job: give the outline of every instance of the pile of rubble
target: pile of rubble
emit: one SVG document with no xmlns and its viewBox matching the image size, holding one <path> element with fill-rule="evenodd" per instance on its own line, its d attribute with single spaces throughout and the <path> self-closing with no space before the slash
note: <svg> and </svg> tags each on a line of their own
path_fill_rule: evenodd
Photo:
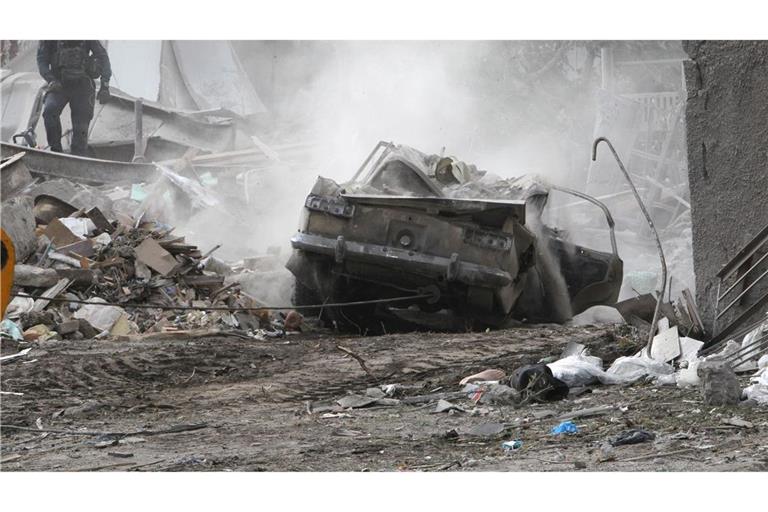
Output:
<svg viewBox="0 0 768 512">
<path fill-rule="evenodd" d="M 289 314 L 286 326 L 285 316 L 258 309 L 264 305 L 241 289 L 237 274 L 248 276 L 254 266 L 251 260 L 232 267 L 212 256 L 218 245 L 205 252 L 175 233 L 173 227 L 147 218 L 146 214 L 131 215 L 124 212 L 134 210 L 137 202 L 127 207 L 110 199 L 103 190 L 57 180 L 33 187 L 3 203 L 3 228 L 7 230 L 17 246 L 14 286 L 15 297 L 9 306 L 2 327 L 3 335 L 19 340 L 76 339 L 99 337 L 122 337 L 150 333 L 222 328 L 249 337 L 282 335 L 285 329 L 298 329 L 301 321 L 297 313 Z M 93 203 L 100 206 L 79 206 Z"/>
</svg>

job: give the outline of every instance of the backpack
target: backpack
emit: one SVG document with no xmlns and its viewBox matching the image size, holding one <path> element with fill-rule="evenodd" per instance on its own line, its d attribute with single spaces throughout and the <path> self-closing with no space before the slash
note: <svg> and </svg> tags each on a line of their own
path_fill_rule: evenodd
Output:
<svg viewBox="0 0 768 512">
<path fill-rule="evenodd" d="M 90 55 L 86 41 L 57 41 L 55 59 L 54 61 L 59 74 L 62 81 L 73 81 L 85 78 L 95 79 L 101 75 L 101 69 L 96 59 Z"/>
</svg>

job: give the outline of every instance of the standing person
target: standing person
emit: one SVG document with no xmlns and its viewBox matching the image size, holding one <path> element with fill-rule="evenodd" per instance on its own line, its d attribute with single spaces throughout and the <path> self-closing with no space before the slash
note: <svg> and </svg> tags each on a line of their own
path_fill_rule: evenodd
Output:
<svg viewBox="0 0 768 512">
<path fill-rule="evenodd" d="M 71 154 L 86 155 L 89 125 L 94 113 L 95 95 L 103 105 L 110 100 L 109 83 L 112 74 L 108 54 L 99 41 L 40 41 L 37 53 L 37 62 L 40 75 L 49 83 L 44 101 L 43 115 L 47 138 L 51 151 L 62 152 L 61 140 L 62 134 L 60 115 L 66 105 L 70 104 L 72 127 Z M 95 79 L 100 77 L 101 83 L 97 96 L 95 92 Z"/>
</svg>

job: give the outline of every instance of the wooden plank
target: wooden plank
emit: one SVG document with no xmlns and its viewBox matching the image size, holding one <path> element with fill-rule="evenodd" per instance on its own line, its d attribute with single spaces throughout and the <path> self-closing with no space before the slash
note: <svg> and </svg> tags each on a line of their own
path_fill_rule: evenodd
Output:
<svg viewBox="0 0 768 512">
<path fill-rule="evenodd" d="M 83 241 L 83 239 L 77 236 L 58 219 L 53 219 L 48 225 L 43 233 L 52 241 L 54 247 L 58 248 L 68 246 Z"/>
<path fill-rule="evenodd" d="M 50 304 L 50 299 L 54 298 L 67 289 L 71 283 L 71 280 L 67 278 L 62 278 L 58 283 L 44 292 L 39 299 L 36 300 L 31 311 L 39 312 L 45 309 Z"/>
</svg>

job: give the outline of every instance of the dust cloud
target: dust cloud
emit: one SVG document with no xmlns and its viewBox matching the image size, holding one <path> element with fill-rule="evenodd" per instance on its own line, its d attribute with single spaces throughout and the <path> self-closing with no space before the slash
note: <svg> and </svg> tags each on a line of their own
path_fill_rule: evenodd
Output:
<svg viewBox="0 0 768 512">
<path fill-rule="evenodd" d="M 320 41 L 246 41 L 234 43 L 241 61 L 271 113 L 254 132 L 273 148 L 307 146 L 299 155 L 278 150 L 282 161 L 270 169 L 251 174 L 248 183 L 238 182 L 232 186 L 247 188 L 249 200 L 235 212 L 242 220 L 235 229 L 212 208 L 198 215 L 183 229 L 194 232 L 196 240 L 224 244 L 221 255 L 238 259 L 253 253 L 264 253 L 268 247 L 280 247 L 282 259 L 290 253 L 289 238 L 297 227 L 303 202 L 318 174 L 342 182 L 350 178 L 379 139 L 409 145 L 429 154 L 444 152 L 504 178 L 531 174 L 549 182 L 588 192 L 591 144 L 601 115 L 598 93 L 604 82 L 600 47 L 615 46 L 625 60 L 681 57 L 680 42 L 498 41 L 396 41 L 388 42 Z M 648 232 L 648 245 L 637 242 L 637 205 L 625 196 L 607 202 L 617 221 L 620 255 L 625 261 L 625 272 L 657 272 L 658 264 Z M 548 215 L 575 234 L 578 242 L 600 249 L 607 249 L 608 233 L 602 214 L 592 206 L 571 214 Z M 644 69 L 615 77 L 616 87 L 629 94 L 681 89 L 680 70 L 668 66 L 660 71 Z M 682 260 L 690 256 L 685 226 L 661 235 Z M 677 287 L 693 287 L 691 269 L 671 262 Z M 575 202 L 570 196 L 552 194 L 550 209 Z M 684 177 L 684 151 L 675 154 Z M 675 143 L 682 147 L 682 131 Z M 679 192 L 687 198 L 687 187 Z M 634 293 L 627 288 L 622 295 Z"/>
</svg>

